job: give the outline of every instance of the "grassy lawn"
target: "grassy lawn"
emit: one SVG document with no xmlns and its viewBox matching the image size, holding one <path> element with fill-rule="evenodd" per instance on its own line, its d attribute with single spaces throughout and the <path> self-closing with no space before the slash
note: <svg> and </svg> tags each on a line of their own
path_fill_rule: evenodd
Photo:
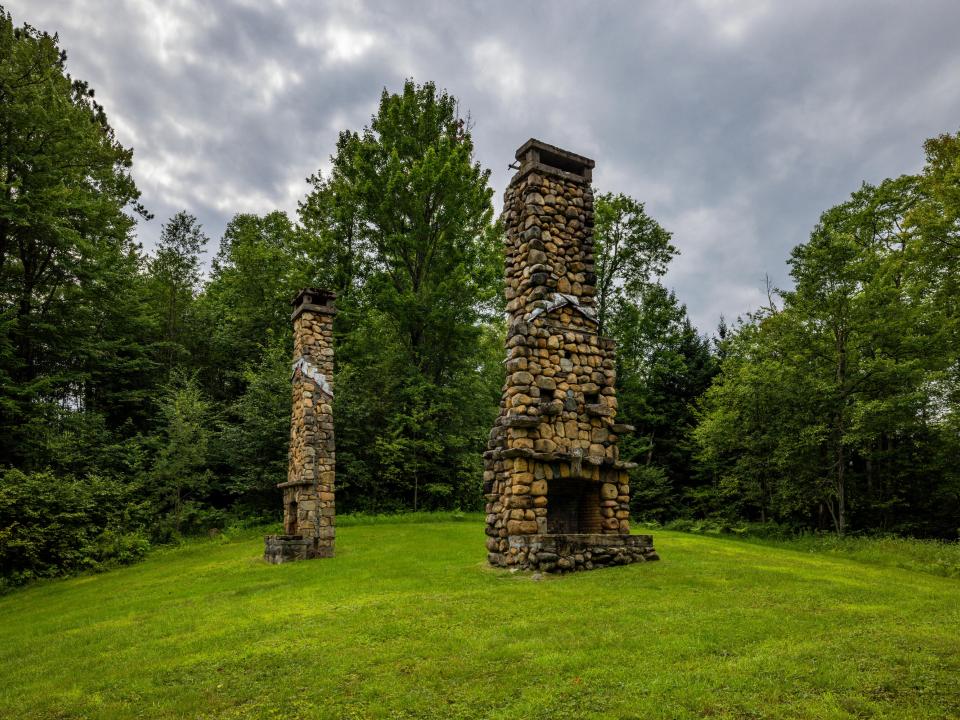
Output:
<svg viewBox="0 0 960 720">
<path fill-rule="evenodd" d="M 279 566 L 264 565 L 260 537 L 198 543 L 156 553 L 139 565 L 99 575 L 41 584 L 0 598 L 0 718 L 507 718 L 960 718 L 960 580 L 865 561 L 716 538 L 658 531 L 654 538 L 663 561 L 532 581 L 530 577 L 486 568 L 481 522 L 462 522 L 348 525 L 338 530 L 337 558 Z"/>
</svg>

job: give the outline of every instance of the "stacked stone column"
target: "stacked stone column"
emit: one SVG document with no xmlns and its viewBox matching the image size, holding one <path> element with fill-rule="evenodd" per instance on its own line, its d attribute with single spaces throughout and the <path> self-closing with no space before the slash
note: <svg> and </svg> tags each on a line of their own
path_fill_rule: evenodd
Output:
<svg viewBox="0 0 960 720">
<path fill-rule="evenodd" d="M 288 480 L 278 485 L 283 491 L 284 535 L 266 536 L 265 560 L 277 563 L 293 560 L 333 556 L 335 537 L 335 445 L 333 415 L 333 327 L 335 294 L 325 290 L 305 289 L 293 300 L 294 360 L 292 371 L 292 407 L 288 473 Z"/>
<path fill-rule="evenodd" d="M 618 438 L 633 428 L 616 422 L 615 362 L 613 341 L 599 336 L 594 308 L 595 282 L 592 230 L 593 226 L 592 160 L 531 139 L 516 152 L 520 167 L 506 191 L 502 218 L 506 231 L 506 292 L 508 319 L 506 378 L 499 414 L 485 453 L 484 491 L 487 499 L 487 547 L 490 564 L 553 571 L 576 570 L 656 558 L 650 536 L 630 535 L 628 464 L 619 460 Z"/>
</svg>

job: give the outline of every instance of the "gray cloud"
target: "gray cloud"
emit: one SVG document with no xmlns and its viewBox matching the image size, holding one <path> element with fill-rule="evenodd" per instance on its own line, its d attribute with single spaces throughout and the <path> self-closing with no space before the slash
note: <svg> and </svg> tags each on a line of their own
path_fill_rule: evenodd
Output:
<svg viewBox="0 0 960 720">
<path fill-rule="evenodd" d="M 315 2 L 292 0 L 219 2 L 127 0 L 6 0 L 15 20 L 60 33 L 72 73 L 94 85 L 123 143 L 135 147 L 135 177 L 156 219 L 141 226 L 139 236 L 149 248 L 164 218 L 184 207 L 198 215 L 215 242 L 234 212 L 293 211 L 307 189 L 303 178 L 327 164 L 340 128 L 361 128 L 370 118 L 382 88 L 397 89 L 405 77 L 434 81 L 453 92 L 473 117 L 478 158 L 491 169 L 498 196 L 507 182 L 514 149 L 532 135 L 596 158 L 598 189 L 627 192 L 645 201 L 649 212 L 671 230 L 681 253 L 667 277 L 703 332 L 713 330 L 721 312 L 731 319 L 758 306 L 764 300 L 764 277 L 787 285 L 785 259 L 792 247 L 806 238 L 821 212 L 844 198 L 861 183 L 920 169 L 923 139 L 960 127 L 960 50 L 955 39 L 960 7 L 953 2 L 898 3 L 813 1 L 788 3 L 705 0 L 688 3 L 657 2 L 553 3 L 408 1 L 403 3 Z"/>
</svg>

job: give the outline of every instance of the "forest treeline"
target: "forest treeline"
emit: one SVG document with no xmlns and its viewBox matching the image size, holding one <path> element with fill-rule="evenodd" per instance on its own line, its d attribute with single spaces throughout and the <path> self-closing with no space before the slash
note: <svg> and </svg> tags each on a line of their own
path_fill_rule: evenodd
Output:
<svg viewBox="0 0 960 720">
<path fill-rule="evenodd" d="M 297 213 L 236 214 L 215 244 L 188 208 L 167 219 L 152 219 L 132 178 L 133 152 L 118 141 L 91 87 L 69 75 L 57 37 L 15 22 L 0 8 L 0 575 L 4 584 L 140 557 L 152 544 L 234 523 L 274 520 L 281 510 L 276 483 L 285 479 L 290 406 L 291 300 L 300 288 L 319 285 L 337 291 L 335 395 L 339 511 L 481 508 L 481 453 L 498 407 L 503 376 L 502 248 L 488 172 L 476 161 L 470 125 L 449 93 L 409 80 L 396 94 L 385 90 L 368 126 L 339 133 L 329 174 L 309 177 Z M 620 417 L 637 427 L 620 454 L 633 462 L 634 516 L 648 522 L 703 518 L 841 533 L 879 531 L 956 538 L 960 514 L 960 378 L 957 269 L 960 252 L 960 134 L 928 140 L 923 172 L 863 187 L 823 216 L 808 240 L 790 255 L 793 289 L 771 292 L 769 305 L 707 337 L 692 326 L 682 302 L 660 282 L 677 250 L 670 235 L 635 198 L 611 193 L 597 195 L 595 230 L 599 313 L 605 333 L 617 340 Z M 163 227 L 155 248 L 138 245 L 137 227 L 150 221 Z"/>
</svg>

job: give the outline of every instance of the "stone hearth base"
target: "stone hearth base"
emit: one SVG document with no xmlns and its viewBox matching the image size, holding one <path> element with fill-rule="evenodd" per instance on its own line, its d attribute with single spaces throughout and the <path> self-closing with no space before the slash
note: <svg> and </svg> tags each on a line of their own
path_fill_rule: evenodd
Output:
<svg viewBox="0 0 960 720">
<path fill-rule="evenodd" d="M 299 560 L 329 557 L 333 557 L 334 551 L 331 541 L 325 541 L 318 538 L 306 538 L 300 535 L 267 535 L 265 539 L 265 549 L 264 558 L 268 563 L 275 564 Z"/>
<path fill-rule="evenodd" d="M 545 572 L 568 572 L 591 569 L 613 565 L 623 565 L 635 562 L 659 560 L 650 535 L 565 534 L 560 535 L 542 535 L 514 536 L 509 538 L 509 549 L 507 553 L 488 553 L 488 560 L 493 565 Z"/>
</svg>

